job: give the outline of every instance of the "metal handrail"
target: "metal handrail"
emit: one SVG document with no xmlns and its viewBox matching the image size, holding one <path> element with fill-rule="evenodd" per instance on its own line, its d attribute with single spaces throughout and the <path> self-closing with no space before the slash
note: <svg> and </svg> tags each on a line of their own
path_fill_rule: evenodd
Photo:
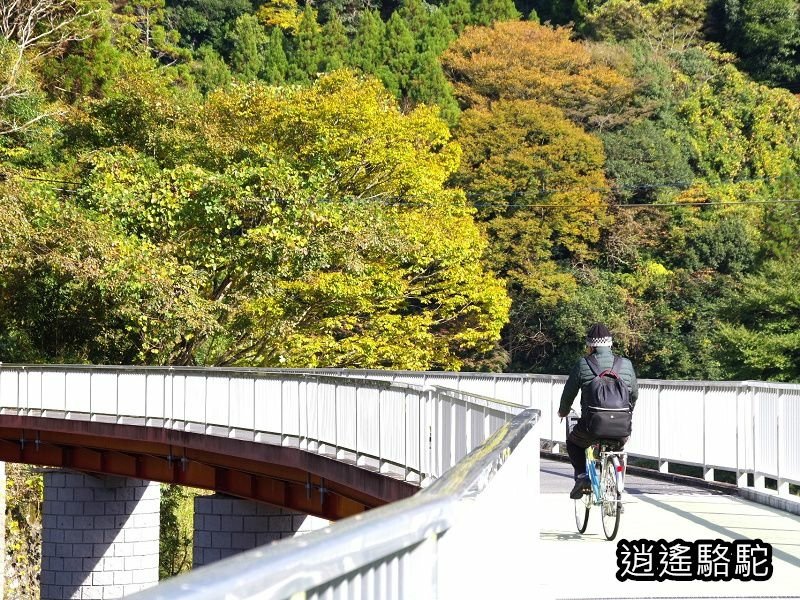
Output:
<svg viewBox="0 0 800 600">
<path fill-rule="evenodd" d="M 288 598 L 294 594 L 312 589 L 425 541 L 448 530 L 457 514 L 456 505 L 482 491 L 538 421 L 541 413 L 534 409 L 526 409 L 495 432 L 485 443 L 474 450 L 432 485 L 414 496 L 341 521 L 333 526 L 270 546 L 254 549 L 175 578 L 130 597 L 138 600 L 179 599 L 206 600 L 225 598 L 230 600 L 253 597 Z"/>
</svg>

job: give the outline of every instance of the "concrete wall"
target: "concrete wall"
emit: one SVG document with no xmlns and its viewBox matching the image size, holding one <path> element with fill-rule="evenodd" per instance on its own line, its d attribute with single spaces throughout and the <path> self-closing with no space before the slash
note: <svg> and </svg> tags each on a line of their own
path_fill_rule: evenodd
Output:
<svg viewBox="0 0 800 600">
<path fill-rule="evenodd" d="M 117 477 L 97 477 L 85 474 L 56 471 L 44 474 L 44 496 L 42 545 L 41 598 L 45 600 L 118 598 L 156 584 L 158 579 L 160 489 L 158 483 Z"/>
<path fill-rule="evenodd" d="M 230 497 L 220 494 L 215 494 L 210 496 L 199 496 L 195 498 L 194 515 L 194 532 L 193 567 L 202 566 L 255 547 L 325 527 L 329 524 L 327 520 L 263 503 L 259 503 Z"/>
</svg>

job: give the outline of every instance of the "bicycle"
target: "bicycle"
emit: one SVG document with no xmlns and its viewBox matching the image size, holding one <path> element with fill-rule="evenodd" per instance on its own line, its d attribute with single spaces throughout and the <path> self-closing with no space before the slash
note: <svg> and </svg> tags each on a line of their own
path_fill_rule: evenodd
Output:
<svg viewBox="0 0 800 600">
<path fill-rule="evenodd" d="M 604 533 L 607 540 L 612 540 L 616 537 L 619 527 L 621 511 L 621 493 L 624 489 L 624 479 L 627 455 L 624 451 L 612 449 L 620 447 L 620 442 L 612 440 L 602 440 L 586 449 L 586 470 L 591 486 L 591 491 L 583 495 L 581 499 L 574 500 L 576 525 L 579 533 L 583 534 L 587 527 L 590 509 L 594 505 L 601 507 L 601 514 Z"/>
</svg>

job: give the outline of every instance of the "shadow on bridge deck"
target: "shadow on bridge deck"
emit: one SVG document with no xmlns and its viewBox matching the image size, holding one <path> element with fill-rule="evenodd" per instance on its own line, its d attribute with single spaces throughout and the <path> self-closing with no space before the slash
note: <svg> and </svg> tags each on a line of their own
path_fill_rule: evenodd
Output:
<svg viewBox="0 0 800 600">
<path fill-rule="evenodd" d="M 575 527 L 572 501 L 567 497 L 572 484 L 571 468 L 568 463 L 542 459 L 541 471 L 542 562 L 547 564 L 542 584 L 533 586 L 541 596 L 552 598 L 663 598 L 723 597 L 728 598 L 767 597 L 798 598 L 800 593 L 800 517 L 714 490 L 633 476 L 627 477 L 624 512 L 617 540 L 609 542 L 604 539 L 598 510 L 593 509 L 586 534 L 578 536 Z M 617 551 L 618 540 L 644 539 L 673 541 L 679 538 L 686 541 L 711 540 L 759 539 L 773 546 L 773 575 L 768 581 L 692 582 L 665 581 L 661 582 L 617 581 Z"/>
</svg>

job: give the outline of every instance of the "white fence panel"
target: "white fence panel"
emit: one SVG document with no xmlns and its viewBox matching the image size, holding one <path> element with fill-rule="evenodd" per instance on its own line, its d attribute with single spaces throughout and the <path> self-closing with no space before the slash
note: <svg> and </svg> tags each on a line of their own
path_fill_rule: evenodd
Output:
<svg viewBox="0 0 800 600">
<path fill-rule="evenodd" d="M 705 396 L 705 465 L 732 470 L 737 470 L 737 412 L 736 408 L 737 396 L 737 387 L 725 386 L 707 386 Z"/>
<path fill-rule="evenodd" d="M 778 391 L 768 387 L 754 386 L 754 401 L 756 412 L 754 423 L 755 463 L 755 471 L 762 474 L 777 476 L 778 466 L 777 438 L 778 428 Z"/>
<path fill-rule="evenodd" d="M 163 374 L 149 373 L 146 376 L 146 418 L 163 419 L 166 417 L 166 407 L 165 378 Z"/>
<path fill-rule="evenodd" d="M 405 455 L 406 430 L 405 395 L 401 390 L 390 390 L 381 390 L 379 397 L 380 437 L 381 459 L 390 461 L 402 466 Z"/>
<path fill-rule="evenodd" d="M 633 414 L 633 422 L 631 439 L 627 447 L 628 452 L 654 459 L 659 459 L 659 384 L 644 383 L 639 386 L 638 397 Z"/>
<path fill-rule="evenodd" d="M 660 396 L 661 459 L 694 464 L 702 464 L 704 443 L 703 414 L 703 389 L 690 387 L 679 384 L 670 384 L 666 382 L 661 387 Z"/>
<path fill-rule="evenodd" d="M 453 453 L 452 462 L 447 465 L 452 466 L 463 458 L 472 448 L 467 446 L 469 441 L 465 433 L 467 430 L 467 402 L 459 400 L 452 400 L 453 420 Z"/>
<path fill-rule="evenodd" d="M 95 372 L 91 378 L 91 412 L 96 414 L 113 415 L 117 415 L 117 379 L 115 373 Z"/>
<path fill-rule="evenodd" d="M 26 385 L 25 389 L 26 395 L 25 403 L 28 408 L 34 410 L 41 410 L 42 406 L 42 373 L 37 370 L 28 370 L 25 380 Z"/>
<path fill-rule="evenodd" d="M 230 404 L 230 426 L 239 429 L 253 429 L 255 421 L 255 380 L 243 377 L 234 377 L 230 379 L 230 388 L 229 392 Z"/>
<path fill-rule="evenodd" d="M 282 420 L 281 411 L 282 407 L 281 396 L 282 388 L 280 380 L 270 378 L 265 380 L 259 379 L 255 381 L 255 418 L 254 429 L 261 432 L 280 434 Z"/>
<path fill-rule="evenodd" d="M 352 423 L 351 431 L 352 439 L 355 445 L 348 439 L 342 441 L 341 435 L 339 445 L 351 447 L 362 453 L 379 458 L 381 453 L 380 424 L 382 416 L 379 390 L 375 388 L 363 388 L 356 390 L 340 387 L 338 404 L 339 416 L 339 429 L 348 424 Z"/>
<path fill-rule="evenodd" d="M 403 399 L 405 406 L 405 436 L 406 456 L 405 463 L 409 468 L 418 472 L 422 471 L 421 457 L 422 443 L 422 436 L 423 426 L 422 422 L 424 394 L 417 394 L 405 393 Z"/>
<path fill-rule="evenodd" d="M 321 444 L 324 444 L 320 451 L 327 454 L 334 454 L 337 443 L 336 434 L 336 384 L 327 382 L 319 382 L 317 389 L 317 419 L 318 438 Z"/>
<path fill-rule="evenodd" d="M 781 394 L 780 418 L 780 454 L 781 476 L 786 479 L 792 479 L 800 482 L 800 389 L 793 390 L 783 390 Z"/>
<path fill-rule="evenodd" d="M 525 379 L 521 377 L 506 377 L 499 377 L 496 379 L 495 390 L 491 397 L 507 402 L 518 404 L 522 406 L 530 406 L 530 398 L 525 395 Z"/>
<path fill-rule="evenodd" d="M 336 422 L 338 446 L 358 451 L 377 455 L 378 433 L 377 406 L 375 390 L 359 388 L 346 387 L 341 385 L 336 388 Z M 360 411 L 363 407 L 369 407 L 376 417 L 370 422 L 363 420 Z M 363 392 L 367 392 L 365 401 L 361 396 Z M 362 439 L 365 440 L 362 446 Z M 371 452 L 364 449 L 368 448 Z"/>
<path fill-rule="evenodd" d="M 742 386 L 738 391 L 737 397 L 738 413 L 737 427 L 738 447 L 738 462 L 740 471 L 751 471 L 755 470 L 754 461 L 755 454 L 753 437 L 754 431 L 754 408 L 753 395 L 750 388 Z"/>
<path fill-rule="evenodd" d="M 74 372 L 66 374 L 66 410 L 84 413 L 91 413 L 91 378 L 92 376 L 90 372 Z M 0 386 L 2 383 L 3 377 L 0 373 Z M 0 395 L 2 395 L 2 388 L 0 387 Z"/>
<path fill-rule="evenodd" d="M 123 373 L 117 375 L 115 384 L 117 389 L 117 395 L 118 399 L 117 412 L 117 416 L 144 416 L 146 413 L 146 377 L 144 373 Z"/>
<path fill-rule="evenodd" d="M 19 383 L 20 371 L 6 371 L 0 371 L 0 401 L 4 407 L 13 408 L 21 408 L 20 399 L 21 397 Z"/>
<path fill-rule="evenodd" d="M 282 382 L 281 389 L 281 424 L 280 431 L 286 436 L 291 436 L 294 438 L 299 438 L 300 432 L 300 411 L 299 407 L 300 387 L 302 382 L 289 380 Z"/>
<path fill-rule="evenodd" d="M 66 389 L 66 377 L 64 372 L 51 372 L 47 371 L 42 373 L 41 378 L 41 409 L 48 410 L 65 411 Z"/>
<path fill-rule="evenodd" d="M 230 378 L 223 376 L 208 376 L 205 381 L 206 388 L 204 392 L 205 404 L 205 424 L 221 426 L 230 426 L 230 413 L 231 409 L 230 386 Z"/>
<path fill-rule="evenodd" d="M 172 419 L 181 423 L 185 421 L 186 417 L 186 377 L 180 374 L 176 374 L 168 378 L 168 386 L 171 391 Z"/>
<path fill-rule="evenodd" d="M 193 374 L 185 377 L 184 414 L 184 418 L 187 423 L 189 429 L 200 432 L 203 430 L 197 425 L 206 423 L 206 414 L 207 402 L 206 393 L 207 387 L 206 376 Z M 195 423 L 195 427 L 190 425 Z"/>
</svg>

